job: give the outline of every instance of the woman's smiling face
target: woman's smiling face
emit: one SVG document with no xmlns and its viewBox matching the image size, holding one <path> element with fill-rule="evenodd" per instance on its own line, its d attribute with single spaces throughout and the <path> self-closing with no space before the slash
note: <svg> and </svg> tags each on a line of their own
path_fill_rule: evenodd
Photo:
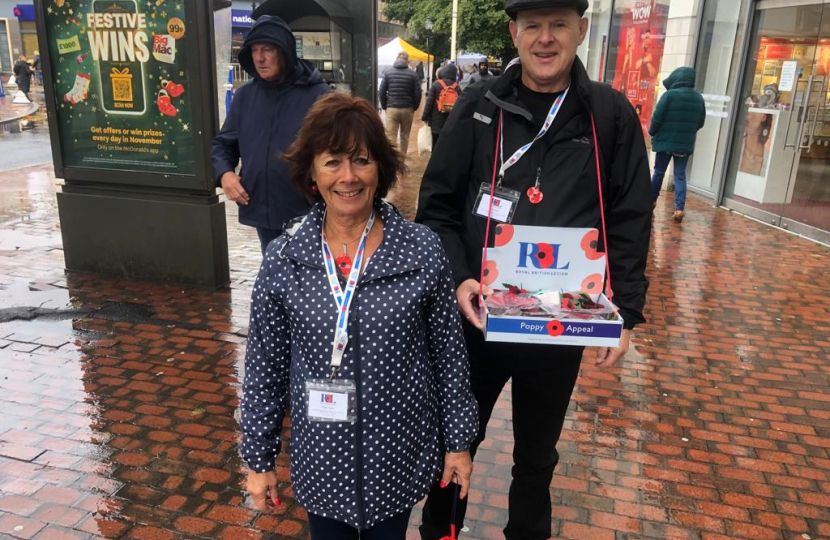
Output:
<svg viewBox="0 0 830 540">
<path fill-rule="evenodd" d="M 379 179 L 377 162 L 373 160 L 366 149 L 361 147 L 353 154 L 323 152 L 315 156 L 312 169 L 312 178 L 316 183 L 319 193 L 326 203 L 328 212 L 343 217 L 360 217 L 371 212 L 371 208 L 378 188 Z"/>
</svg>

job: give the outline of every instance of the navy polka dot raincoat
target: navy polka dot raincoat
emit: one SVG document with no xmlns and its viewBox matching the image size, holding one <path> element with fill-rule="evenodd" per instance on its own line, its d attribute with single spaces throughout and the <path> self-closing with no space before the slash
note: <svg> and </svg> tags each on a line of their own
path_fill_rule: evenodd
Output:
<svg viewBox="0 0 830 540">
<path fill-rule="evenodd" d="M 349 340 L 338 378 L 355 381 L 358 397 L 357 422 L 309 422 L 305 400 L 305 380 L 328 377 L 337 309 L 325 272 L 320 243 L 324 204 L 319 202 L 293 234 L 285 234 L 270 244 L 253 290 L 242 405 L 243 457 L 255 472 L 271 471 L 280 448 L 279 435 L 287 399 L 292 413 L 291 472 L 296 499 L 310 512 L 366 529 L 415 505 L 441 476 L 443 451 L 459 452 L 469 449 L 478 427 L 477 405 L 470 389 L 468 363 L 450 269 L 438 237 L 428 228 L 405 221 L 389 203 L 376 205 L 384 226 L 384 238 L 359 280 L 349 316 Z"/>
</svg>

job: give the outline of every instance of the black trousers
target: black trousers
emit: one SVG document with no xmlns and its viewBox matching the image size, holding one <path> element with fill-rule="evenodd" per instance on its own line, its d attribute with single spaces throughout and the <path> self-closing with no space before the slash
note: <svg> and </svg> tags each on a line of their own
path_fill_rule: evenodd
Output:
<svg viewBox="0 0 830 540">
<path fill-rule="evenodd" d="M 411 509 L 378 523 L 366 530 L 361 531 L 345 523 L 333 519 L 320 516 L 309 512 L 308 518 L 311 540 L 405 540 L 409 518 L 411 514 Z"/>
<path fill-rule="evenodd" d="M 470 358 L 472 390 L 479 404 L 479 432 L 472 449 L 473 454 L 485 437 L 485 430 L 499 395 L 507 381 L 512 378 L 512 410 L 514 441 L 512 480 L 509 493 L 509 519 L 503 533 L 508 540 L 540 540 L 551 538 L 551 510 L 550 485 L 559 457 L 556 447 L 580 367 L 583 347 L 573 347 L 485 342 L 482 333 L 464 320 L 464 330 Z M 443 489 L 436 485 L 429 494 L 425 504 L 420 532 L 422 540 L 437 540 L 449 534 L 452 504 L 455 490 L 452 486 Z M 467 500 L 459 501 L 456 519 L 457 530 L 462 529 Z"/>
</svg>

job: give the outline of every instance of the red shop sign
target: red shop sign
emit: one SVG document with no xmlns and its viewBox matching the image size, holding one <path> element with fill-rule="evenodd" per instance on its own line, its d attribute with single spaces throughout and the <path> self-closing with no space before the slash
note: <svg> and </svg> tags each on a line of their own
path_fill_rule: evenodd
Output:
<svg viewBox="0 0 830 540">
<path fill-rule="evenodd" d="M 788 59 L 792 58 L 793 52 L 793 45 L 771 44 L 766 47 L 765 59 Z"/>
</svg>

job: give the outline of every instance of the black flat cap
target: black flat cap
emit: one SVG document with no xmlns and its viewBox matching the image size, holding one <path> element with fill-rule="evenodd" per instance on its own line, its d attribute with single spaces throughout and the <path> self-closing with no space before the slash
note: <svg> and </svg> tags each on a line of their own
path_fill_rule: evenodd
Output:
<svg viewBox="0 0 830 540">
<path fill-rule="evenodd" d="M 511 19 L 515 19 L 518 12 L 523 11 L 548 8 L 571 8 L 576 9 L 580 16 L 583 16 L 588 7 L 588 0 L 506 0 L 505 11 Z"/>
</svg>

